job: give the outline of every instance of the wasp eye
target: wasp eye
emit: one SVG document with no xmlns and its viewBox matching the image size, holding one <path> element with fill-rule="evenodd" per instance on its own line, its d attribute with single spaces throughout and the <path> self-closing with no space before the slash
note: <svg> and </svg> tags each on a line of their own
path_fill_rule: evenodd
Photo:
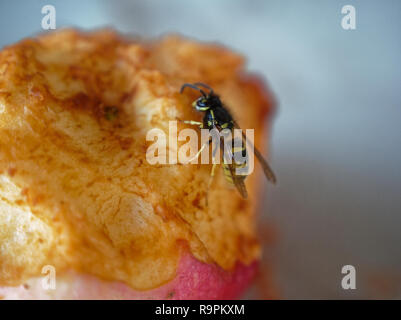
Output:
<svg viewBox="0 0 401 320">
<path fill-rule="evenodd" d="M 205 111 L 208 107 L 208 100 L 205 98 L 201 97 L 199 98 L 191 105 L 199 111 Z"/>
<path fill-rule="evenodd" d="M 198 99 L 197 104 L 202 107 L 205 106 L 205 105 L 207 101 L 205 98 L 200 98 L 202 99 Z"/>
</svg>

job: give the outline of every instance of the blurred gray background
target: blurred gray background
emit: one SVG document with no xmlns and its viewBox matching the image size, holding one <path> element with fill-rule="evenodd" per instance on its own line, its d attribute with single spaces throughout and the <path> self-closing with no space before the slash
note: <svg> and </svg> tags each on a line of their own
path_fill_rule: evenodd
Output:
<svg viewBox="0 0 401 320">
<path fill-rule="evenodd" d="M 273 246 L 266 244 L 264 263 L 272 267 L 278 293 L 280 298 L 344 298 L 401 298 L 401 87 L 401 1 L 357 0 L 306 0 L 255 1 L 237 0 L 193 1 L 175 0 L 69 1 L 9 0 L 0 2 L 0 47 L 41 31 L 41 7 L 49 3 L 56 7 L 57 28 L 72 26 L 88 29 L 111 26 L 125 33 L 147 36 L 156 36 L 170 32 L 177 32 L 202 40 L 219 42 L 247 56 L 249 69 L 261 73 L 268 81 L 278 101 L 278 110 L 272 132 L 272 146 L 270 160 L 279 180 L 278 187 L 267 186 L 261 226 L 273 226 L 276 236 Z M 342 290 L 341 285 L 341 267 L 348 264 L 356 266 L 356 290 Z M 349 3 L 356 8 L 356 30 L 343 30 L 341 26 L 341 8 Z M 257 286 L 246 297 L 267 298 Z"/>
</svg>

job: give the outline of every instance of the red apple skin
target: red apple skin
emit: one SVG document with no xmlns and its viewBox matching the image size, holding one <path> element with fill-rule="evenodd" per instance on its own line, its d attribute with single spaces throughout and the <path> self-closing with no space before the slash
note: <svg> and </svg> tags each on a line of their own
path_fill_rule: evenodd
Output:
<svg viewBox="0 0 401 320">
<path fill-rule="evenodd" d="M 222 269 L 216 265 L 203 263 L 195 259 L 191 254 L 187 253 L 181 258 L 176 277 L 171 281 L 157 288 L 144 291 L 133 290 L 124 283 L 103 281 L 94 276 L 69 272 L 56 277 L 56 289 L 43 289 L 42 283 L 47 280 L 43 278 L 31 279 L 27 284 L 16 287 L 0 287 L 0 297 L 4 299 L 116 299 L 146 299 L 163 300 L 167 299 L 178 300 L 189 300 L 208 299 L 215 300 L 236 299 L 240 297 L 253 279 L 257 271 L 259 262 L 255 261 L 248 266 L 238 263 L 234 270 L 230 272 Z"/>
</svg>

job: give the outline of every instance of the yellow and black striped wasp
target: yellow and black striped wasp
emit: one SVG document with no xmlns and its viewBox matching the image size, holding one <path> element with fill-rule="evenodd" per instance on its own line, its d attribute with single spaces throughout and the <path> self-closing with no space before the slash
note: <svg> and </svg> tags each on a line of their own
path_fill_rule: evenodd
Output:
<svg viewBox="0 0 401 320">
<path fill-rule="evenodd" d="M 188 83 L 183 84 L 179 93 L 183 93 L 184 89 L 188 87 L 196 90 L 200 92 L 201 96 L 193 102 L 192 106 L 198 111 L 204 112 L 203 122 L 199 122 L 190 120 L 183 120 L 182 122 L 188 124 L 197 125 L 202 129 L 206 129 L 211 130 L 216 129 L 220 132 L 225 129 L 227 129 L 233 132 L 234 128 L 241 129 L 234 120 L 228 110 L 225 108 L 218 95 L 214 93 L 213 89 L 209 86 L 200 82 L 192 84 Z M 240 163 L 233 160 L 238 152 L 242 157 L 246 156 L 248 150 L 246 147 L 247 142 L 251 146 L 255 155 L 261 164 L 266 178 L 273 183 L 276 183 L 276 178 L 271 168 L 258 150 L 253 145 L 242 131 L 242 136 L 241 141 L 237 141 L 234 137 L 230 143 L 232 147 L 229 154 L 223 153 L 224 160 L 222 164 L 223 169 L 226 180 L 235 186 L 243 198 L 247 198 L 247 192 L 244 181 L 248 174 L 237 174 L 237 169 L 245 169 L 246 162 Z M 210 144 L 211 140 L 206 141 L 197 153 L 189 162 L 198 157 L 204 149 Z M 216 164 L 213 162 L 211 174 L 209 181 L 209 188 L 215 173 Z M 222 142 L 220 139 L 220 148 L 222 149 Z M 230 156 L 232 161 L 226 161 Z M 215 149 L 212 154 L 214 158 Z M 203 91 L 207 88 L 208 92 Z"/>
</svg>

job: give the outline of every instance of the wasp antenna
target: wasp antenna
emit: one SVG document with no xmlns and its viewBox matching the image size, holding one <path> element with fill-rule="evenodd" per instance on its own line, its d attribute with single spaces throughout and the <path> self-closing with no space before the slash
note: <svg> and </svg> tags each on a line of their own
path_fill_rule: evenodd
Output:
<svg viewBox="0 0 401 320">
<path fill-rule="evenodd" d="M 203 96 L 206 96 L 206 93 L 201 89 L 194 85 L 189 83 L 185 83 L 184 86 L 183 84 L 180 90 L 180 93 L 183 93 L 184 89 L 187 87 L 194 89 L 198 91 L 200 91 Z"/>
<path fill-rule="evenodd" d="M 201 86 L 208 89 L 209 91 L 210 89 L 210 94 L 213 94 L 213 90 L 209 85 L 199 82 L 195 83 L 194 84 L 194 85 L 199 86 Z"/>
</svg>

